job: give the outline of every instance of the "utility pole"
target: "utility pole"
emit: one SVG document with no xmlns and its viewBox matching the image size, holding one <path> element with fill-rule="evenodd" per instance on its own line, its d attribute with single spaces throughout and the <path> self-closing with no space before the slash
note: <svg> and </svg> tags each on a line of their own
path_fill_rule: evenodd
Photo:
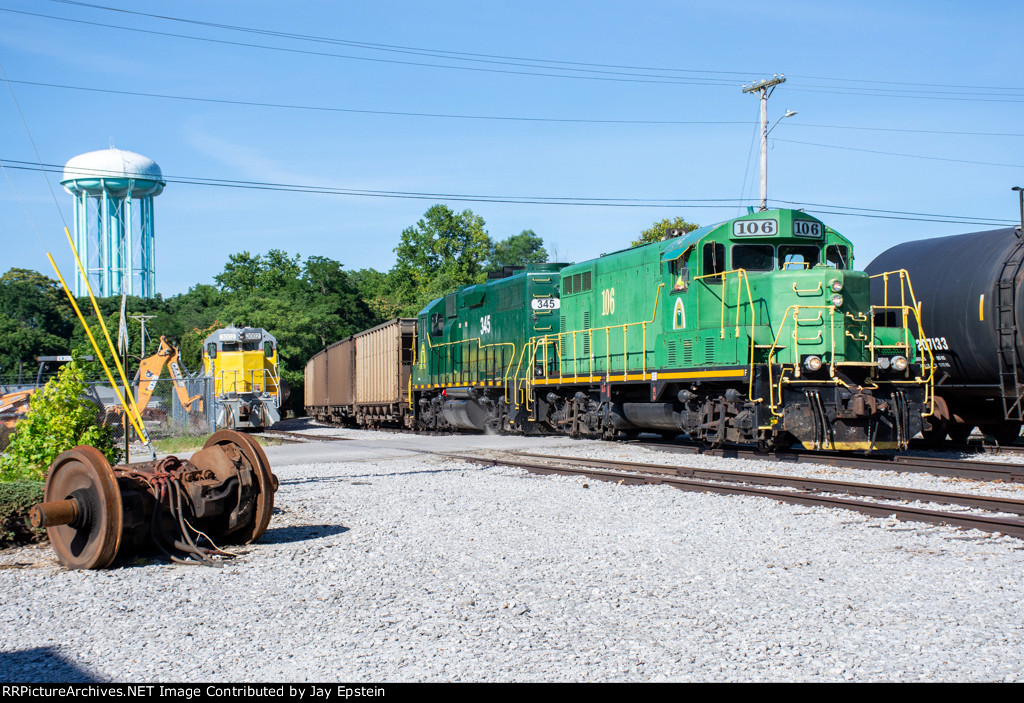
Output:
<svg viewBox="0 0 1024 703">
<path fill-rule="evenodd" d="M 145 358 L 146 321 L 152 319 L 157 316 L 153 315 L 137 314 L 139 315 L 130 315 L 131 319 L 139 321 L 141 326 L 140 343 L 140 358 Z"/>
<path fill-rule="evenodd" d="M 1012 190 L 1018 192 L 1020 203 L 1020 216 L 1021 224 L 1015 230 L 1017 237 L 1020 238 L 1024 235 L 1024 188 L 1015 185 Z"/>
<path fill-rule="evenodd" d="M 785 75 L 776 75 L 770 79 L 766 79 L 744 87 L 742 92 L 747 93 L 759 92 L 760 96 L 761 145 L 760 162 L 761 173 L 760 182 L 760 211 L 767 211 L 767 138 L 769 130 L 767 120 L 767 101 L 776 86 L 786 81 Z"/>
</svg>

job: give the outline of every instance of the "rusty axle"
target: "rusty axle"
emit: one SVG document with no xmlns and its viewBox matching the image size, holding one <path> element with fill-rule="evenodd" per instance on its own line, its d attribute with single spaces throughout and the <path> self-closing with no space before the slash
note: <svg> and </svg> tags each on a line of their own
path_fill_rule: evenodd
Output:
<svg viewBox="0 0 1024 703">
<path fill-rule="evenodd" d="M 47 502 L 35 505 L 30 509 L 29 520 L 32 527 L 37 528 L 45 528 L 72 524 L 77 521 L 81 513 L 78 501 L 74 498 L 64 500 Z"/>
<path fill-rule="evenodd" d="M 213 435 L 188 461 L 172 456 L 156 461 L 111 467 L 102 453 L 91 447 L 81 446 L 60 455 L 50 467 L 44 491 L 44 501 L 32 507 L 29 516 L 32 526 L 46 528 L 50 542 L 64 566 L 75 569 L 94 569 L 108 567 L 122 550 L 153 545 L 174 561 L 214 564 L 213 555 L 225 555 L 214 543 L 249 543 L 259 538 L 268 527 L 278 482 L 261 447 L 249 436 L 226 429 Z"/>
</svg>

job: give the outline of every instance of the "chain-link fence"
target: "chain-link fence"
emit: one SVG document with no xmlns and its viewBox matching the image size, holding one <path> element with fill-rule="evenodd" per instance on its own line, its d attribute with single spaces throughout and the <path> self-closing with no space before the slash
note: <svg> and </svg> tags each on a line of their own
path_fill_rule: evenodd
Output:
<svg viewBox="0 0 1024 703">
<path fill-rule="evenodd" d="M 210 376 L 182 380 L 180 388 L 172 378 L 143 382 L 141 395 L 138 382 L 132 385 L 132 393 L 140 407 L 144 428 L 151 438 L 192 435 L 200 436 L 215 432 L 214 383 Z M 28 385 L 9 384 L 0 386 L 0 452 L 5 449 L 16 430 L 17 423 L 28 410 L 32 395 L 36 390 L 35 384 Z M 100 422 L 114 430 L 114 436 L 119 444 L 124 442 L 124 426 L 129 426 L 131 442 L 138 439 L 130 421 L 126 423 L 117 395 L 107 383 L 89 382 L 87 396 L 98 405 Z"/>
</svg>

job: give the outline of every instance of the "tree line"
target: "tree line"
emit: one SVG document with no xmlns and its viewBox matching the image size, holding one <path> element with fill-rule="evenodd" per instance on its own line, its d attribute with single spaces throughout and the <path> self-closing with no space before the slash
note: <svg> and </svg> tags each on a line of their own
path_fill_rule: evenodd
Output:
<svg viewBox="0 0 1024 703">
<path fill-rule="evenodd" d="M 292 386 L 292 408 L 301 409 L 304 365 L 312 355 L 333 342 L 394 317 L 414 317 L 428 302 L 464 285 L 483 282 L 490 271 L 548 261 L 548 253 L 541 237 L 529 229 L 495 242 L 487 232 L 485 220 L 468 209 L 458 213 L 440 203 L 429 208 L 417 223 L 402 231 L 391 270 L 345 270 L 342 263 L 326 257 L 292 255 L 277 248 L 260 255 L 244 251 L 232 255 L 212 284 L 199 283 L 181 295 L 148 299 L 128 297 L 126 314 L 154 316 L 146 322 L 146 347 L 140 348 L 140 321 L 128 318 L 132 375 L 140 358 L 154 354 L 163 334 L 181 348 L 181 360 L 192 373 L 201 368 L 202 341 L 214 329 L 232 324 L 265 328 L 278 339 L 282 377 Z M 20 373 L 25 380 L 34 380 L 37 356 L 65 354 L 86 355 L 94 352 L 59 283 L 32 270 L 12 268 L 0 277 L 0 383 L 14 383 Z M 697 227 L 678 218 L 657 222 L 633 242 L 633 246 L 659 240 L 670 227 L 689 231 Z M 121 303 L 120 297 L 98 298 L 99 308 L 113 339 L 116 335 Z M 77 301 L 103 350 L 100 325 L 87 298 Z M 91 377 L 101 378 L 102 372 L 97 363 L 89 370 Z"/>
</svg>

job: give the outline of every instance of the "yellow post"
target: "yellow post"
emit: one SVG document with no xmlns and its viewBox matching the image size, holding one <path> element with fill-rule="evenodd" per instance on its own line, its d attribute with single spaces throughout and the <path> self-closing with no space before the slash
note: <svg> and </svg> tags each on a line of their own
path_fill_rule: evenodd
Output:
<svg viewBox="0 0 1024 703">
<path fill-rule="evenodd" d="M 47 253 L 48 258 L 73 308 L 85 331 L 115 393 L 123 408 L 125 415 L 129 420 L 140 438 L 145 444 L 149 445 L 150 441 L 142 423 L 141 414 L 137 415 L 138 410 L 133 401 L 130 407 L 121 393 L 114 378 L 84 317 L 51 255 Z M 130 400 L 132 394 L 126 394 Z"/>
<path fill-rule="evenodd" d="M 64 230 L 70 247 L 74 255 L 76 263 L 86 285 L 93 308 L 113 358 L 120 377 L 125 388 L 130 387 L 109 333 L 90 284 L 87 271 L 82 263 L 67 226 Z M 130 393 L 126 393 L 129 402 L 141 421 L 141 411 L 137 406 L 133 397 Z"/>
</svg>

